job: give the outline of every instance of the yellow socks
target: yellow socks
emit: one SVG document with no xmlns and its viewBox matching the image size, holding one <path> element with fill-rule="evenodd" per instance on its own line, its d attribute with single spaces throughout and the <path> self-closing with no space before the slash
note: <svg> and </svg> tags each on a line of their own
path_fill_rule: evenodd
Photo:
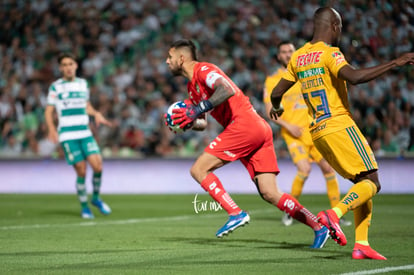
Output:
<svg viewBox="0 0 414 275">
<path fill-rule="evenodd" d="M 339 218 L 346 214 L 349 210 L 353 210 L 357 208 L 365 203 L 373 197 L 377 193 L 377 188 L 375 184 L 370 180 L 363 180 L 353 185 L 345 196 L 333 209 L 335 211 Z"/>
<path fill-rule="evenodd" d="M 292 184 L 291 195 L 296 198 L 299 198 L 302 192 L 302 191 L 304 184 L 304 183 L 308 177 L 309 176 L 299 171 L 297 171 L 297 173 L 294 179 Z"/>
<path fill-rule="evenodd" d="M 324 175 L 326 182 L 327 189 L 327 193 L 330 203 L 331 207 L 335 207 L 339 202 L 340 196 L 339 186 L 336 175 L 335 173 L 330 173 Z"/>
<path fill-rule="evenodd" d="M 355 209 L 354 210 L 355 233 L 355 243 L 358 243 L 364 245 L 369 245 L 368 240 L 368 229 L 370 225 L 372 214 L 372 210 L 373 206 L 372 199 L 370 199 L 364 204 L 363 204 Z"/>
</svg>

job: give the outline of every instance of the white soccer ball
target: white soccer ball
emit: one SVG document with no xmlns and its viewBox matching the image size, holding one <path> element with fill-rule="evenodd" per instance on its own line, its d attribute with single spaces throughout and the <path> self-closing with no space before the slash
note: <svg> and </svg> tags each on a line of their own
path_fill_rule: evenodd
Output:
<svg viewBox="0 0 414 275">
<path fill-rule="evenodd" d="M 173 113 L 173 109 L 181 108 L 185 108 L 187 105 L 183 102 L 185 101 L 177 101 L 169 106 L 169 107 L 166 114 L 166 121 L 168 126 L 173 132 L 178 133 L 183 133 L 183 132 L 191 127 L 191 123 L 189 124 L 183 129 L 177 124 L 175 124 L 173 119 L 172 118 Z"/>
</svg>

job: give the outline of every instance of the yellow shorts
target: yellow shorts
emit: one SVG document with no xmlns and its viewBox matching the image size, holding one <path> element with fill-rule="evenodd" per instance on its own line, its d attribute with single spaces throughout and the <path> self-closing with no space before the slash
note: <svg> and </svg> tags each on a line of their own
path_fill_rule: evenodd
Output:
<svg viewBox="0 0 414 275">
<path fill-rule="evenodd" d="M 311 162 L 316 161 L 314 162 L 318 163 L 324 158 L 322 156 L 314 145 L 311 138 L 310 134 L 297 139 L 287 135 L 282 135 L 286 143 L 291 157 L 294 164 L 302 160 L 306 159 Z"/>
<path fill-rule="evenodd" d="M 355 124 L 353 126 L 325 135 L 313 141 L 319 151 L 332 167 L 343 177 L 352 180 L 356 179 L 356 176 L 364 172 L 377 170 L 378 166 L 374 155 L 365 138 Z"/>
</svg>

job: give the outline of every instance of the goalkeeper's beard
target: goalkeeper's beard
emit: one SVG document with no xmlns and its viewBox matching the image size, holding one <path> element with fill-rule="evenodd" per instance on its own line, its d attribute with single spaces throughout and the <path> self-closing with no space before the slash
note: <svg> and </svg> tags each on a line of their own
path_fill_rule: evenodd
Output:
<svg viewBox="0 0 414 275">
<path fill-rule="evenodd" d="M 175 76 L 181 76 L 183 75 L 183 71 L 182 67 L 179 67 L 175 68 L 170 68 L 171 73 Z"/>
</svg>

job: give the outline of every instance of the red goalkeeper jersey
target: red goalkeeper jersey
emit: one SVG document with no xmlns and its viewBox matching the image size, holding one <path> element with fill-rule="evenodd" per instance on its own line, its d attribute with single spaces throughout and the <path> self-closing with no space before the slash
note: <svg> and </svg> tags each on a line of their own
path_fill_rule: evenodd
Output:
<svg viewBox="0 0 414 275">
<path fill-rule="evenodd" d="M 189 97 L 192 102 L 196 105 L 200 103 L 203 100 L 209 99 L 214 92 L 214 82 L 219 77 L 224 77 L 232 86 L 236 92 L 234 96 L 231 97 L 227 100 L 214 108 L 211 112 L 212 117 L 216 119 L 224 128 L 231 123 L 236 117 L 251 117 L 255 111 L 248 98 L 233 82 L 223 71 L 213 64 L 205 62 L 199 62 L 194 66 L 194 70 L 192 80 L 187 84 Z"/>
</svg>

